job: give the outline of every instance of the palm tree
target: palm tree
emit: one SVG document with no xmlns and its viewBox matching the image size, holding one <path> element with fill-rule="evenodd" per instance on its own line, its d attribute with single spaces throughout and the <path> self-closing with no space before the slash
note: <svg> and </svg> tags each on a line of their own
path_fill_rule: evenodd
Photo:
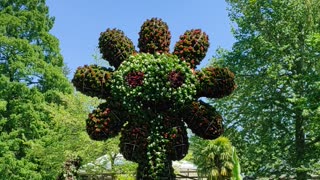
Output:
<svg viewBox="0 0 320 180">
<path fill-rule="evenodd" d="M 197 166 L 198 173 L 200 177 L 207 177 L 208 180 L 218 180 L 231 179 L 229 178 L 236 179 L 241 179 L 241 176 L 233 175 L 235 171 L 239 175 L 240 171 L 240 167 L 234 148 L 228 138 L 224 137 L 220 137 L 214 140 L 210 141 L 204 141 L 195 137 L 192 139 L 193 143 L 193 154 L 194 162 Z"/>
</svg>

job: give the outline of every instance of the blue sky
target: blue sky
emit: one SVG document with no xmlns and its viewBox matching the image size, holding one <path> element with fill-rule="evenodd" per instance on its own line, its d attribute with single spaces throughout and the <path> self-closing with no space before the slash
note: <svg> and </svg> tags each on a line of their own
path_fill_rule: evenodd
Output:
<svg viewBox="0 0 320 180">
<path fill-rule="evenodd" d="M 93 54 L 99 54 L 97 47 L 100 33 L 108 28 L 117 28 L 123 30 L 128 37 L 132 40 L 137 48 L 138 33 L 143 22 L 147 19 L 154 17 L 160 18 L 168 24 L 172 36 L 171 41 L 171 50 L 178 39 L 186 30 L 200 28 L 209 35 L 210 45 L 207 55 L 202 62 L 200 67 L 205 66 L 210 58 L 214 55 L 216 49 L 219 47 L 231 49 L 234 39 L 231 33 L 231 24 L 228 15 L 226 2 L 221 0 L 163 0 L 159 1 L 143 0 L 128 1 L 122 0 L 51 0 L 47 0 L 50 15 L 55 17 L 55 23 L 51 33 L 59 39 L 60 43 L 61 52 L 64 57 L 64 61 L 71 70 L 70 78 L 72 78 L 74 72 L 77 67 L 86 64 L 94 64 Z"/>
</svg>

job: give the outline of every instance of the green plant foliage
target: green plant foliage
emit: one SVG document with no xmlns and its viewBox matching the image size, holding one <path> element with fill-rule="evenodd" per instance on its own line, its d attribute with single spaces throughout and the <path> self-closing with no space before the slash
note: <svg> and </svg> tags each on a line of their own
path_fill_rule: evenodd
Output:
<svg viewBox="0 0 320 180">
<path fill-rule="evenodd" d="M 206 177 L 211 180 L 230 179 L 235 179 L 235 175 L 234 177 L 233 173 L 236 165 L 238 165 L 234 158 L 235 154 L 234 149 L 231 144 L 228 138 L 224 137 L 220 137 L 214 140 L 210 141 L 204 141 L 195 137 L 192 138 L 193 160 L 197 168 L 198 173 L 202 177 Z M 241 175 L 240 178 L 241 180 Z"/>
<path fill-rule="evenodd" d="M 186 102 L 192 101 L 194 96 L 196 93 L 196 88 L 195 84 L 197 81 L 190 68 L 185 63 L 174 56 L 162 55 L 138 54 L 131 57 L 122 64 L 117 71 L 113 73 L 112 95 L 120 101 L 125 102 L 124 106 L 130 111 L 137 111 L 137 112 L 143 108 L 158 109 L 167 109 L 184 104 Z M 182 78 L 176 77 L 172 77 L 169 75 L 176 76 L 180 76 L 178 75 L 172 75 L 172 72 L 176 72 L 180 73 Z M 131 76 L 135 72 L 140 72 L 141 74 L 140 80 L 137 76 Z"/>
<path fill-rule="evenodd" d="M 55 175 L 49 176 L 54 178 L 57 177 L 57 173 L 60 173 L 61 167 L 66 160 L 71 156 L 79 156 L 83 159 L 82 164 L 84 165 L 91 162 L 104 155 L 108 155 L 109 159 L 110 158 L 112 169 L 115 157 L 119 152 L 118 146 L 119 142 L 119 137 L 117 136 L 106 141 L 93 141 L 85 130 L 86 121 L 79 121 L 79 119 L 88 119 L 89 107 L 96 107 L 98 103 L 102 103 L 97 99 L 93 99 L 78 93 L 76 95 L 72 94 L 68 95 L 59 94 L 51 95 L 63 105 L 55 105 L 46 109 L 49 113 L 54 123 L 51 128 L 54 128 L 54 133 L 46 138 L 50 140 L 45 148 L 34 147 L 31 152 L 33 152 L 35 157 L 44 163 L 47 172 L 55 171 Z"/>
<path fill-rule="evenodd" d="M 95 140 L 102 140 L 112 137 L 118 133 L 122 126 L 120 141 L 120 151 L 126 159 L 138 163 L 136 179 L 174 179 L 175 175 L 172 166 L 172 160 L 180 160 L 187 155 L 189 146 L 187 132 L 184 122 L 198 135 L 207 139 L 214 139 L 222 134 L 222 118 L 215 110 L 206 103 L 197 104 L 197 91 L 205 91 L 207 87 L 221 90 L 215 92 L 225 95 L 229 94 L 234 90 L 233 73 L 223 69 L 214 73 L 207 73 L 206 77 L 209 81 L 199 80 L 193 66 L 186 60 L 179 59 L 176 55 L 169 54 L 170 35 L 167 25 L 161 19 L 153 18 L 144 23 L 141 28 L 139 42 L 140 53 L 134 54 L 124 59 L 114 56 L 115 60 L 109 61 L 111 65 L 113 61 L 121 62 L 115 69 L 107 83 L 101 84 L 95 77 L 104 77 L 107 71 L 95 65 L 95 76 L 84 68 L 80 68 L 76 73 L 73 81 L 76 87 L 91 87 L 92 82 L 100 85 L 90 89 L 82 89 L 85 94 L 100 96 L 94 92 L 98 92 L 102 89 L 111 94 L 106 103 L 101 105 L 90 114 L 86 122 L 88 135 Z M 188 45 L 196 49 L 192 51 L 184 53 L 196 58 L 198 63 L 204 56 L 208 47 L 208 38 L 205 33 L 200 30 L 191 30 L 188 35 Z M 102 53 L 106 48 L 116 51 L 112 45 L 107 43 L 103 44 L 99 43 L 99 47 Z M 223 77 L 227 79 L 225 83 L 205 84 L 210 81 L 215 82 Z M 117 43 L 117 37 L 110 35 L 108 41 Z M 127 45 L 118 43 L 121 53 Z M 122 53 L 131 54 L 128 50 Z M 93 92 L 84 92 L 91 89 Z M 105 37 L 102 33 L 100 39 Z M 227 93 L 221 92 L 227 89 Z M 201 81 L 202 86 L 198 85 Z"/>
<path fill-rule="evenodd" d="M 235 25 L 233 30 L 236 42 L 230 52 L 220 51 L 212 63 L 229 67 L 237 76 L 238 89 L 231 97 L 218 104 L 213 104 L 223 113 L 229 128 L 226 132 L 235 144 L 241 155 L 243 172 L 247 175 L 255 177 L 261 176 L 268 177 L 273 175 L 277 178 L 281 176 L 295 176 L 296 179 L 304 180 L 317 169 L 313 166 L 319 161 L 319 145 L 320 139 L 319 128 L 319 101 L 320 97 L 319 84 L 320 80 L 319 41 L 320 1 L 314 0 L 281 0 L 269 1 L 257 0 L 253 1 L 241 0 L 228 1 L 230 6 L 230 17 Z"/>
<path fill-rule="evenodd" d="M 115 166 L 115 172 L 119 173 L 118 174 L 116 178 L 120 180 L 122 179 L 123 180 L 135 180 L 136 178 L 136 171 L 137 167 L 138 167 L 136 163 L 130 162 L 129 161 L 121 165 Z"/>
<path fill-rule="evenodd" d="M 62 67 L 64 66 L 61 54 L 60 55 L 58 40 L 48 32 L 53 27 L 53 19 L 48 14 L 48 9 L 44 1 L 40 1 L 33 0 L 26 2 L 20 0 L 16 2 L 8 1 L 1 1 L 0 6 L 0 30 L 1 62 L 0 69 L 3 75 L 7 77 L 12 81 L 22 82 L 29 86 L 37 86 L 42 92 L 53 89 L 66 92 L 71 92 L 72 88 L 63 73 Z"/>
<path fill-rule="evenodd" d="M 96 106 L 97 99 L 92 99 L 78 93 L 74 93 L 74 89 L 65 76 L 63 60 L 59 48 L 59 41 L 48 32 L 53 26 L 53 18 L 49 16 L 47 7 L 44 0 L 14 0 L 0 0 L 0 7 L 0 128 L 0 179 L 35 179 L 56 179 L 64 162 L 69 154 L 78 154 L 85 158 L 83 162 L 87 162 L 95 156 L 104 155 L 99 152 L 99 142 L 92 142 L 84 130 L 85 122 L 78 119 L 86 119 L 90 107 Z"/>
<path fill-rule="evenodd" d="M 49 144 L 53 142 L 51 138 L 55 133 L 52 127 L 54 124 L 47 110 L 54 105 L 47 101 L 47 91 L 54 91 L 64 93 L 68 93 L 72 92 L 72 87 L 63 73 L 63 64 L 62 57 L 59 52 L 58 40 L 48 32 L 53 26 L 53 20 L 48 14 L 48 8 L 43 1 L 30 0 L 29 2 L 17 0 L 19 1 L 0 1 L 0 70 L 1 74 L 0 79 L 0 97 L 1 101 L 0 124 L 0 173 L 1 179 L 39 179 L 54 178 L 57 174 L 56 169 L 48 170 L 50 166 L 55 168 L 58 163 L 60 167 L 61 160 L 51 161 L 40 158 L 36 154 L 40 155 L 42 150 L 47 148 Z M 64 160 L 60 154 L 59 158 Z"/>
<path fill-rule="evenodd" d="M 233 180 L 242 180 L 241 172 L 240 161 L 238 156 L 236 152 L 236 150 L 233 146 L 233 154 L 232 156 L 234 165 L 232 173 L 233 174 L 232 179 Z"/>
</svg>

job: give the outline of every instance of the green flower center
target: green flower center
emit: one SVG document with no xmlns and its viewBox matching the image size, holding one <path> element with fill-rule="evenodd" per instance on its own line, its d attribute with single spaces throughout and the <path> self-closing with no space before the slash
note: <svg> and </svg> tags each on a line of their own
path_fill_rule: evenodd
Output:
<svg viewBox="0 0 320 180">
<path fill-rule="evenodd" d="M 154 55 L 142 53 L 131 57 L 122 63 L 118 69 L 113 73 L 113 80 L 112 93 L 115 98 L 124 105 L 127 109 L 135 111 L 136 110 L 146 108 L 154 108 L 158 109 L 164 106 L 167 108 L 173 108 L 178 105 L 180 106 L 185 103 L 193 100 L 196 93 L 196 78 L 189 66 L 183 61 L 179 60 L 176 56 L 168 55 L 169 54 Z"/>
</svg>

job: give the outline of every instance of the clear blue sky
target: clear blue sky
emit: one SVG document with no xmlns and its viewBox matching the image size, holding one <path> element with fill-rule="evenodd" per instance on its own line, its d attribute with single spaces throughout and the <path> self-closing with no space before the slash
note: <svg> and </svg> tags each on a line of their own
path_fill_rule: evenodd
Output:
<svg viewBox="0 0 320 180">
<path fill-rule="evenodd" d="M 160 18 L 168 24 L 172 36 L 171 41 L 171 50 L 178 39 L 186 30 L 200 28 L 209 35 L 210 45 L 207 55 L 199 67 L 205 66 L 210 58 L 214 55 L 216 49 L 219 47 L 230 49 L 234 41 L 231 32 L 231 24 L 228 15 L 226 2 L 222 0 L 163 0 L 159 1 L 145 0 L 89 0 L 47 0 L 50 15 L 55 17 L 55 23 L 51 33 L 59 39 L 60 43 L 61 52 L 64 57 L 64 61 L 71 70 L 70 79 L 76 68 L 85 64 L 93 64 L 94 60 L 92 55 L 99 52 L 97 49 L 100 32 L 104 31 L 108 28 L 117 28 L 123 30 L 128 37 L 132 40 L 137 48 L 138 33 L 143 22 L 147 19 L 154 17 Z"/>
</svg>

